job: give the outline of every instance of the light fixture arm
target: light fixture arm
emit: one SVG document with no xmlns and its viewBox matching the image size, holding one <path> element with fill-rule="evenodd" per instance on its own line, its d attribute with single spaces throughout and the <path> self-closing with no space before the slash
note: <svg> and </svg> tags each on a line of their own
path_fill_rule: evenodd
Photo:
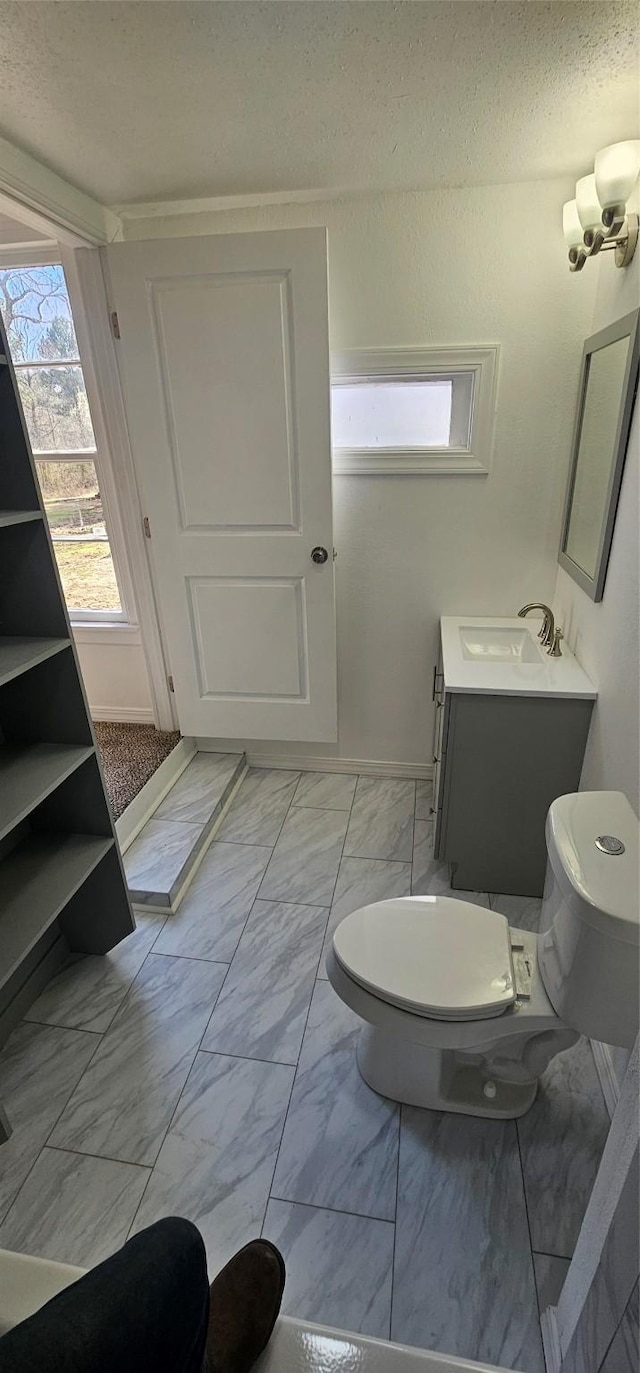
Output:
<svg viewBox="0 0 640 1373">
<path fill-rule="evenodd" d="M 593 257 L 604 251 L 611 250 L 615 252 L 615 266 L 622 268 L 627 267 L 633 259 L 637 247 L 639 232 L 639 217 L 635 214 L 625 215 L 617 232 L 609 232 L 605 235 L 599 230 L 587 229 L 584 234 L 584 247 L 571 246 L 568 255 L 571 272 L 581 271 L 589 257 Z"/>
<path fill-rule="evenodd" d="M 613 144 L 599 151 L 595 156 L 594 172 L 580 177 L 576 183 L 575 199 L 564 204 L 562 217 L 564 237 L 567 245 L 570 270 L 577 273 L 583 269 L 587 259 L 607 250 L 613 250 L 616 267 L 627 267 L 634 257 L 638 240 L 639 221 L 636 213 L 627 213 L 627 206 L 640 178 L 640 138 Z"/>
</svg>

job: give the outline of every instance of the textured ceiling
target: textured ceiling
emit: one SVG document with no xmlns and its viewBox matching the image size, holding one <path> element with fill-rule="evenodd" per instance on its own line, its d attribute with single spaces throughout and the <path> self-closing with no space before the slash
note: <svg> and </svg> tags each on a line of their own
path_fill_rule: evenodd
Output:
<svg viewBox="0 0 640 1373">
<path fill-rule="evenodd" d="M 638 6 L 634 0 L 552 1 L 452 0 L 448 3 L 345 0 L 230 0 L 135 0 L 0 2 L 0 133 L 105 203 L 302 190 L 411 189 L 527 180 L 588 171 L 597 147 L 638 133 Z"/>
</svg>

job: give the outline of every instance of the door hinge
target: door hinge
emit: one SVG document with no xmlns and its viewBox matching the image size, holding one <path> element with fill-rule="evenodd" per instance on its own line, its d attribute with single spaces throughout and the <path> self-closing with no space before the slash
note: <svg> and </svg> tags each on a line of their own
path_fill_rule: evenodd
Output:
<svg viewBox="0 0 640 1373">
<path fill-rule="evenodd" d="M 148 517 L 144 517 L 143 522 L 143 528 L 145 537 L 150 540 L 152 536 L 151 535 L 151 531 L 150 522 Z"/>
<path fill-rule="evenodd" d="M 173 693 L 175 692 L 173 676 L 168 674 L 167 681 L 168 687 L 170 692 Z"/>
<path fill-rule="evenodd" d="M 118 315 L 117 311 L 113 311 L 110 315 L 111 326 L 113 335 L 115 339 L 120 340 L 121 336 Z"/>
</svg>

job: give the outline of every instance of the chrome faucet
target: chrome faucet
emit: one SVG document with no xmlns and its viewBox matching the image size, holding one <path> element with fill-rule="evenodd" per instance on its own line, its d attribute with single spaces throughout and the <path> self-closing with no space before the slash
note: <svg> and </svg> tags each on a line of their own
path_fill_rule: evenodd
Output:
<svg viewBox="0 0 640 1373">
<path fill-rule="evenodd" d="M 551 609 L 543 603 L 529 603 L 522 607 L 518 612 L 518 617 L 526 617 L 529 612 L 538 609 L 542 611 L 544 615 L 543 623 L 538 635 L 542 646 L 548 648 L 551 652 L 551 647 L 554 643 L 555 631 L 555 626 L 554 617 Z M 559 651 L 553 656 L 559 656 Z"/>
</svg>

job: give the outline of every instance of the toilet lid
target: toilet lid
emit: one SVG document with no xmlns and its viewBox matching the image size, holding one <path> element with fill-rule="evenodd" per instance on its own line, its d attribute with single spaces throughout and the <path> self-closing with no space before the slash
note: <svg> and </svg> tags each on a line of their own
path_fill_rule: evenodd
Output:
<svg viewBox="0 0 640 1373">
<path fill-rule="evenodd" d="M 333 934 L 333 953 L 344 971 L 363 987 L 388 1002 L 418 1014 L 436 1019 L 464 1020 L 497 1016 L 514 1003 L 516 995 L 508 920 L 498 912 L 464 901 L 442 896 L 422 896 L 388 900 L 363 907 L 345 917 Z"/>
</svg>

